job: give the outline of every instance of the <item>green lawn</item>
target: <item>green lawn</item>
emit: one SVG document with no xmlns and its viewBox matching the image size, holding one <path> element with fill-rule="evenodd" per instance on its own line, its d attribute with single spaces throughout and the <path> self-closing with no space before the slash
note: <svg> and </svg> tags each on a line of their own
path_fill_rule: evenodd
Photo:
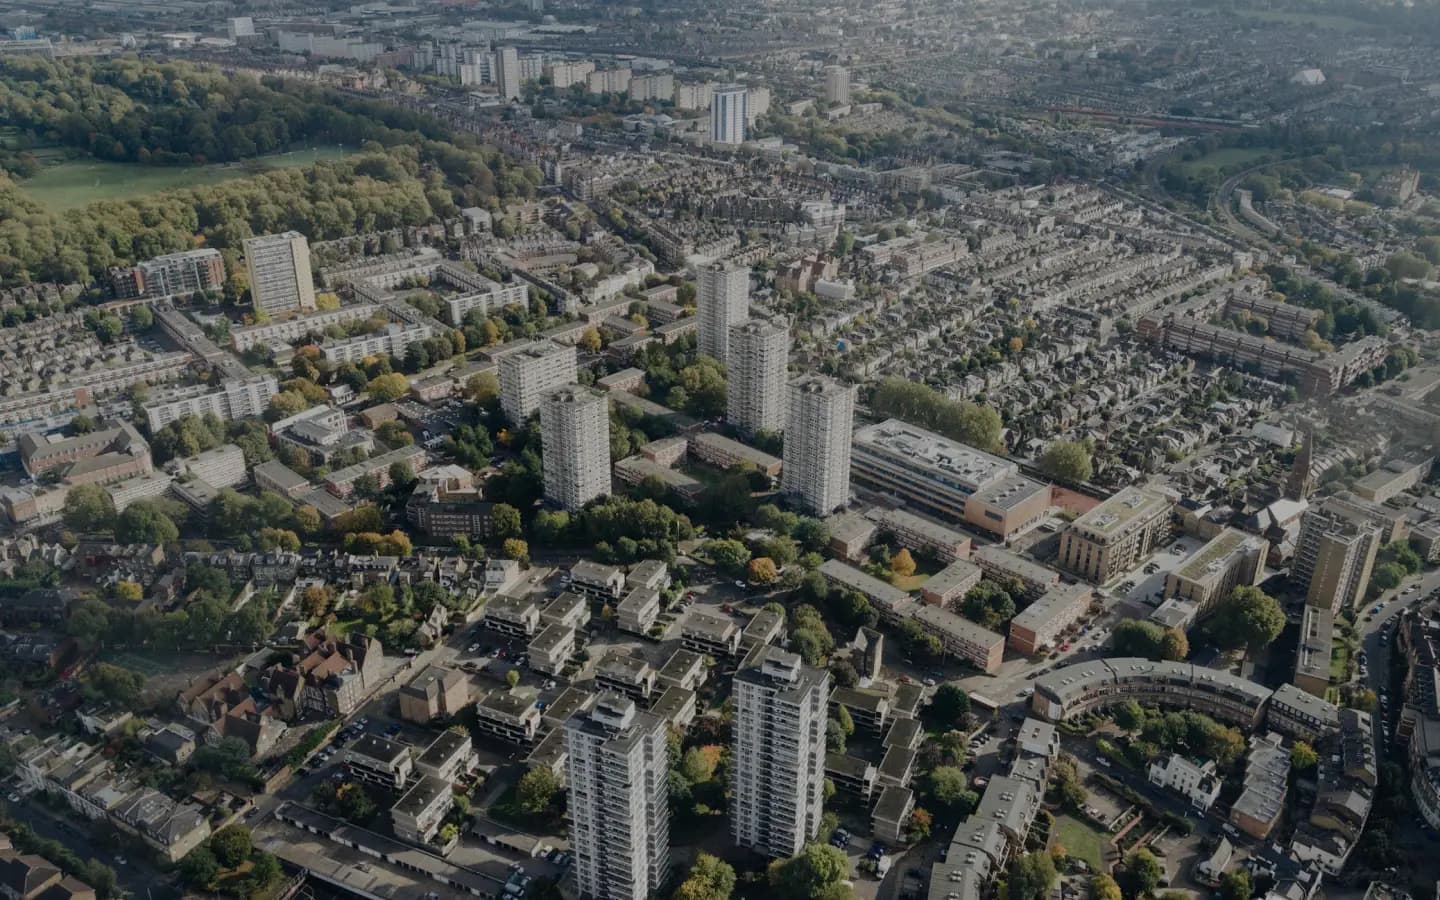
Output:
<svg viewBox="0 0 1440 900">
<path fill-rule="evenodd" d="M 916 573 L 909 576 L 901 576 L 892 574 L 890 580 L 893 586 L 907 592 L 918 590 L 924 582 L 928 581 L 931 575 L 917 571 Z"/>
<path fill-rule="evenodd" d="M 1094 872 L 1104 871 L 1105 849 L 1105 838 L 1102 833 L 1087 823 L 1068 815 L 1060 815 L 1055 818 L 1051 841 L 1058 841 L 1065 849 L 1068 855 L 1085 860 Z"/>
<path fill-rule="evenodd" d="M 1378 26 L 1342 15 L 1265 10 L 1243 10 L 1236 10 L 1240 15 L 1270 22 L 1278 22 L 1295 26 L 1303 26 L 1349 32 L 1363 30 L 1373 30 Z"/>
<path fill-rule="evenodd" d="M 71 159 L 44 168 L 39 174 L 20 183 L 22 190 L 33 199 L 55 212 L 84 207 L 93 202 L 115 199 L 131 199 L 147 194 L 173 189 L 207 185 L 250 176 L 258 170 L 307 166 L 319 161 L 339 159 L 355 151 L 342 147 L 320 147 L 263 157 L 237 164 L 181 167 L 169 166 L 153 166 L 97 160 L 92 158 Z"/>
<path fill-rule="evenodd" d="M 1274 151 L 1267 148 L 1222 148 L 1183 164 L 1188 173 L 1200 167 L 1209 166 L 1221 171 L 1242 169 L 1267 155 L 1272 155 Z"/>
</svg>

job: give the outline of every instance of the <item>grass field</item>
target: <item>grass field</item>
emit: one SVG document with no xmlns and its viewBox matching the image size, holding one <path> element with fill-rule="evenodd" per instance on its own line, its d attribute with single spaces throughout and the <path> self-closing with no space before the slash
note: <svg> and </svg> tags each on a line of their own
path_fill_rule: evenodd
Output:
<svg viewBox="0 0 1440 900">
<path fill-rule="evenodd" d="M 1264 10 L 1236 10 L 1240 15 L 1255 19 L 1297 26 L 1303 26 L 1347 32 L 1373 29 L 1379 26 L 1341 15 Z"/>
<path fill-rule="evenodd" d="M 1202 166 L 1211 166 L 1221 171 L 1242 169 L 1273 152 L 1267 148 L 1222 148 L 1184 164 L 1185 169 L 1190 173 Z"/>
<path fill-rule="evenodd" d="M 1084 822 L 1068 815 L 1060 815 L 1055 818 L 1051 841 L 1058 841 L 1065 849 L 1068 855 L 1085 860 L 1095 872 L 1104 871 L 1104 845 L 1105 839 L 1101 832 Z"/>
<path fill-rule="evenodd" d="M 21 183 L 22 190 L 33 199 L 55 212 L 79 208 L 97 201 L 115 199 L 129 199 L 165 190 L 207 185 L 252 175 L 259 169 L 269 169 L 307 166 L 319 161 L 340 159 L 354 151 L 341 147 L 321 147 L 262 157 L 243 163 L 185 167 L 157 166 L 105 161 L 88 158 L 67 160 L 47 167 L 37 175 Z"/>
<path fill-rule="evenodd" d="M 173 665 L 136 653 L 123 651 L 107 655 L 105 661 L 113 665 L 122 667 L 149 677 L 154 677 L 174 671 Z"/>
</svg>

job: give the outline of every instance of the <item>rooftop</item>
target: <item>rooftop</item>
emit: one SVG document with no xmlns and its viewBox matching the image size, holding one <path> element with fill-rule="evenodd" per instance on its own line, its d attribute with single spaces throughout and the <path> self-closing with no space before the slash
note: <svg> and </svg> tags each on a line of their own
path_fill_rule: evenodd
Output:
<svg viewBox="0 0 1440 900">
<path fill-rule="evenodd" d="M 1138 487 L 1125 487 L 1076 520 L 1071 527 L 1096 534 L 1109 535 L 1124 528 L 1127 523 L 1154 514 L 1159 507 L 1170 507 L 1171 501 L 1163 495 Z"/>
<path fill-rule="evenodd" d="M 983 451 L 897 419 L 891 419 L 881 423 L 860 428 L 854 434 L 853 445 L 856 450 L 886 458 L 905 466 L 923 469 L 940 477 L 951 486 L 971 494 L 1019 471 L 1015 464 Z"/>
</svg>

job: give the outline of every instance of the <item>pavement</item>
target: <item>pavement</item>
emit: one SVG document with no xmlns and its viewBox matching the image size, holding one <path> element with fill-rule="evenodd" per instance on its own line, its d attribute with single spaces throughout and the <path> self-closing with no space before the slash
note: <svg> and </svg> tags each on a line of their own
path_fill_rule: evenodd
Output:
<svg viewBox="0 0 1440 900">
<path fill-rule="evenodd" d="M 13 817 L 28 824 L 36 834 L 44 838 L 59 841 L 83 859 L 99 861 L 115 870 L 117 884 L 138 900 L 180 900 L 184 892 L 173 883 L 173 877 L 161 873 L 152 867 L 140 853 L 129 854 L 121 847 L 103 844 L 94 838 L 86 821 L 56 812 L 33 795 L 22 799 L 19 803 L 5 802 L 4 807 Z"/>
</svg>

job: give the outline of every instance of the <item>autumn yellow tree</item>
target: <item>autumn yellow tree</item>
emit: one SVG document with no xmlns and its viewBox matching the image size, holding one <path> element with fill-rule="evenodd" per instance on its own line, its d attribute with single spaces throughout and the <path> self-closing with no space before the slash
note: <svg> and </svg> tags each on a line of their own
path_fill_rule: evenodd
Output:
<svg viewBox="0 0 1440 900">
<path fill-rule="evenodd" d="M 768 557 L 757 557 L 749 561 L 747 568 L 747 573 L 751 582 L 757 584 L 772 584 L 778 577 L 778 570 L 773 560 Z"/>
<path fill-rule="evenodd" d="M 892 556 L 890 565 L 892 573 L 897 576 L 906 577 L 913 575 L 916 569 L 916 564 L 908 549 L 902 548 Z"/>
</svg>

